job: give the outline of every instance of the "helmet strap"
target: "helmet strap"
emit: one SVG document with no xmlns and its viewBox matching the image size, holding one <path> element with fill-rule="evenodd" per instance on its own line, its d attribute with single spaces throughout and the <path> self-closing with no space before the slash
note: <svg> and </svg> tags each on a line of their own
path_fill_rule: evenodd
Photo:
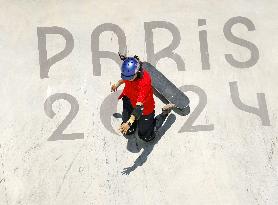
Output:
<svg viewBox="0 0 278 205">
<path fill-rule="evenodd" d="M 143 74 L 143 69 L 141 61 L 140 63 L 139 72 L 138 70 L 136 79 L 141 78 L 142 78 Z"/>
</svg>

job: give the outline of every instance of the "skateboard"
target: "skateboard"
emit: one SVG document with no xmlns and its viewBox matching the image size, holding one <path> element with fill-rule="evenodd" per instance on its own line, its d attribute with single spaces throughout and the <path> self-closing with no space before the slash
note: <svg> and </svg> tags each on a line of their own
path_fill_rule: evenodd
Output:
<svg viewBox="0 0 278 205">
<path fill-rule="evenodd" d="M 173 110 L 177 113 L 184 116 L 189 114 L 190 113 L 190 109 L 189 104 L 190 102 L 188 97 L 180 90 L 168 79 L 158 70 L 152 65 L 151 64 L 147 62 L 143 62 L 142 67 L 148 71 L 152 79 L 152 85 L 155 96 L 157 96 L 162 102 L 175 104 L 175 108 Z"/>
</svg>

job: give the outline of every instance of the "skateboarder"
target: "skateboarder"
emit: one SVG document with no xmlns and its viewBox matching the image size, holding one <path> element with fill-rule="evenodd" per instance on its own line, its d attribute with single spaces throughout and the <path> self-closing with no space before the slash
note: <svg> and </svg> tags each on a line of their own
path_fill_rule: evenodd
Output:
<svg viewBox="0 0 278 205">
<path fill-rule="evenodd" d="M 115 92 L 120 85 L 124 83 L 125 85 L 124 90 L 118 98 L 123 100 L 122 123 L 119 129 L 120 132 L 124 134 L 129 135 L 135 132 L 135 131 L 138 126 L 138 134 L 141 139 L 148 142 L 154 139 L 156 131 L 160 128 L 170 112 L 174 106 L 174 104 L 168 104 L 163 107 L 161 113 L 155 117 L 155 100 L 154 102 L 152 83 L 150 75 L 142 66 L 142 62 L 140 60 L 138 56 L 128 57 L 118 54 L 123 62 L 121 68 L 121 79 L 116 83 L 112 85 L 111 90 Z"/>
</svg>

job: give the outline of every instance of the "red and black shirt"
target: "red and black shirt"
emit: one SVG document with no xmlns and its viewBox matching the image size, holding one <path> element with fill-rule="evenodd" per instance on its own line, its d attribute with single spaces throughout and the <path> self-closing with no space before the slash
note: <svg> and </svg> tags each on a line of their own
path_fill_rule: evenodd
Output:
<svg viewBox="0 0 278 205">
<path fill-rule="evenodd" d="M 128 97 L 130 99 L 131 103 L 134 108 L 136 107 L 136 103 L 139 102 L 143 103 L 144 108 L 143 111 L 143 115 L 147 115 L 152 113 L 154 110 L 155 106 L 155 102 L 153 96 L 153 91 L 151 79 L 150 74 L 145 70 L 143 70 L 143 74 L 141 78 L 136 78 L 134 81 L 124 80 L 125 86 L 123 91 L 121 94 L 117 99 L 121 99 L 124 95 Z"/>
</svg>

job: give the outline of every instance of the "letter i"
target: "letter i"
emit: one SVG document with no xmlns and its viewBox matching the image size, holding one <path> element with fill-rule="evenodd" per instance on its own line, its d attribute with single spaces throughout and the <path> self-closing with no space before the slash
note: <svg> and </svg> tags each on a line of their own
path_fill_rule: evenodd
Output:
<svg viewBox="0 0 278 205">
<path fill-rule="evenodd" d="M 208 70 L 210 69 L 209 56 L 208 48 L 207 35 L 207 31 L 205 30 L 200 30 L 199 33 L 200 51 L 201 54 L 202 70 Z M 206 24 L 206 19 L 198 19 L 198 25 L 199 27 L 207 25 Z"/>
</svg>

